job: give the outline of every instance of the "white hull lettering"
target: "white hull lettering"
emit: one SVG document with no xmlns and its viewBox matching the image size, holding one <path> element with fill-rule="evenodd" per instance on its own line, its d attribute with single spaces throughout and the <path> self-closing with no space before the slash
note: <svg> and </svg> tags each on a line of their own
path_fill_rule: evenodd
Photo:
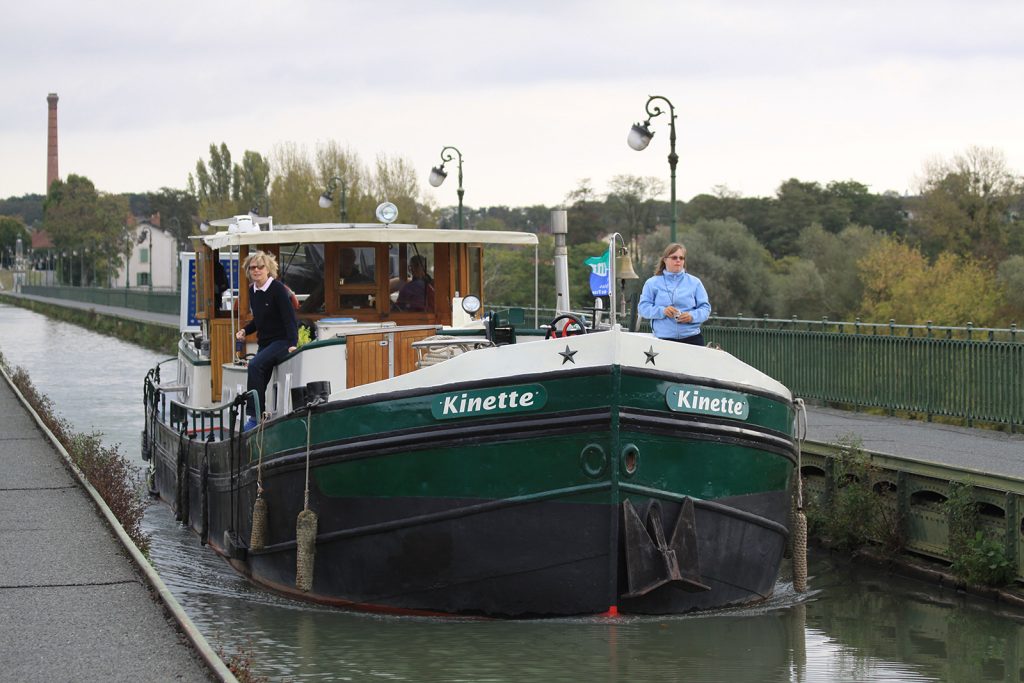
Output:
<svg viewBox="0 0 1024 683">
<path fill-rule="evenodd" d="M 746 418 L 749 412 L 749 405 L 744 395 L 733 392 L 714 390 L 704 390 L 681 386 L 677 386 L 669 389 L 666 395 L 669 407 L 674 411 L 691 412 L 732 417 Z"/>
<path fill-rule="evenodd" d="M 435 417 L 441 419 L 451 417 L 480 415 L 541 408 L 546 401 L 546 394 L 543 387 L 535 386 L 456 393 L 444 395 L 434 400 L 432 411 Z"/>
</svg>

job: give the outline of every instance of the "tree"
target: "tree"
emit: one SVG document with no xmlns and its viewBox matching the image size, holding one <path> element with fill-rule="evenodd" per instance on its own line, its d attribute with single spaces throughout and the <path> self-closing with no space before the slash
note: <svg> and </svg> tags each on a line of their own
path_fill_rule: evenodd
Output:
<svg viewBox="0 0 1024 683">
<path fill-rule="evenodd" d="M 821 308 L 805 312 L 808 317 L 826 316 L 832 319 L 846 319 L 856 315 L 863 297 L 864 288 L 857 265 L 858 258 L 867 253 L 882 239 L 882 235 L 868 227 L 849 225 L 837 234 L 828 233 L 820 224 L 812 224 L 801 232 L 799 240 L 799 253 L 801 257 L 813 263 L 822 283 Z M 796 311 L 788 311 L 784 306 L 779 315 L 806 315 Z"/>
<path fill-rule="evenodd" d="M 266 215 L 270 213 L 270 164 L 263 156 L 247 149 L 243 154 L 242 165 L 236 168 L 236 182 L 237 194 L 243 205 L 247 205 L 258 214 Z"/>
<path fill-rule="evenodd" d="M 289 223 L 303 223 L 334 222 L 338 220 L 338 209 L 336 204 L 329 209 L 321 209 L 318 204 L 318 197 L 326 190 L 326 185 L 318 179 L 317 171 L 304 148 L 291 143 L 276 145 L 270 156 L 270 166 L 272 170 L 272 211 L 276 222 Z"/>
<path fill-rule="evenodd" d="M 664 192 L 664 182 L 658 178 L 627 175 L 615 175 L 609 183 L 609 192 L 606 199 L 606 209 L 609 215 L 611 231 L 620 232 L 628 244 L 634 247 L 639 246 L 640 238 L 654 230 L 659 218 L 655 198 Z"/>
<path fill-rule="evenodd" d="M 911 222 L 912 233 L 928 254 L 935 255 L 944 250 L 963 256 L 973 256 L 993 264 L 1005 255 L 1009 240 L 1010 208 L 1022 190 L 1020 178 L 1009 170 L 1003 153 L 993 148 L 973 147 L 949 161 L 938 160 L 926 165 L 925 175 L 920 184 L 920 197 L 914 208 L 914 216 Z"/>
<path fill-rule="evenodd" d="M 259 154 L 248 150 L 244 152 L 242 165 L 232 165 L 230 150 L 224 142 L 219 147 L 211 142 L 209 149 L 209 164 L 201 159 L 197 161 L 195 175 L 190 174 L 188 180 L 189 193 L 196 198 L 201 218 L 222 218 L 249 212 L 253 209 L 266 208 L 269 201 L 270 163 Z"/>
<path fill-rule="evenodd" d="M 209 150 L 210 157 L 209 170 L 210 184 L 209 193 L 211 198 L 225 201 L 237 198 L 237 193 L 232 193 L 232 172 L 231 155 L 226 143 L 221 142 L 220 148 L 211 143 Z"/>
<path fill-rule="evenodd" d="M 160 215 L 160 227 L 175 236 L 179 244 L 185 244 L 189 235 L 196 234 L 198 226 L 198 202 L 192 194 L 185 190 L 162 187 L 158 192 L 146 194 L 148 206 L 147 213 Z"/>
<path fill-rule="evenodd" d="M 18 217 L 27 226 L 39 226 L 42 221 L 42 208 L 45 197 L 39 194 L 27 194 L 20 197 L 11 197 L 0 200 L 0 216 Z"/>
<path fill-rule="evenodd" d="M 489 306 L 502 305 L 530 307 L 534 306 L 534 252 L 533 248 L 495 246 L 488 247 L 484 261 L 484 302 Z M 545 300 L 544 291 L 550 292 L 550 307 L 554 307 L 554 269 L 553 264 L 554 242 L 551 236 L 541 236 L 538 248 L 539 260 L 539 307 L 549 307 Z M 545 287 L 544 282 L 551 283 Z"/>
<path fill-rule="evenodd" d="M 379 203 L 370 193 L 368 187 L 368 174 L 356 153 L 332 140 L 318 145 L 315 153 L 316 159 L 315 165 L 322 185 L 320 193 L 326 192 L 333 178 L 340 178 L 344 185 L 346 213 L 349 222 L 376 222 L 375 209 Z M 327 210 L 340 220 L 342 186 L 337 185 L 333 198 L 334 204 Z"/>
<path fill-rule="evenodd" d="M 762 241 L 772 254 L 778 257 L 796 253 L 799 233 L 812 223 L 822 223 L 822 208 L 825 203 L 825 195 L 820 185 L 815 182 L 804 182 L 791 178 L 780 185 L 776 193 L 776 199 L 767 229 L 760 237 Z M 834 217 L 829 224 L 833 225 L 841 221 Z"/>
<path fill-rule="evenodd" d="M 82 258 L 72 261 L 72 269 L 84 267 L 93 274 L 110 274 L 123 263 L 122 257 L 128 240 L 126 219 L 129 214 L 126 197 L 99 193 L 87 177 L 70 174 L 66 180 L 57 180 L 52 184 L 44 206 L 43 226 L 50 235 L 57 249 L 69 252 L 83 250 Z M 82 282 L 84 273 L 79 272 L 73 279 Z"/>
<path fill-rule="evenodd" d="M 591 179 L 585 178 L 579 181 L 576 188 L 568 193 L 565 199 L 568 226 L 567 243 L 570 245 L 586 243 L 598 239 L 607 232 L 605 222 L 603 218 L 603 206 L 591 184 Z"/>
<path fill-rule="evenodd" d="M 1002 288 L 1006 308 L 1004 312 L 1003 320 L 1021 323 L 1024 319 L 1024 256 L 1018 254 L 1009 257 L 998 266 L 997 278 Z"/>
<path fill-rule="evenodd" d="M 865 292 L 860 315 L 866 319 L 883 320 L 892 319 L 905 324 L 923 324 L 929 322 L 941 325 L 962 325 L 968 322 L 985 326 L 1000 324 L 999 312 L 1004 304 L 1000 288 L 992 271 L 976 259 L 943 251 L 932 265 L 918 248 L 897 239 L 886 237 L 858 261 Z"/>
<path fill-rule="evenodd" d="M 786 317 L 795 316 L 802 319 L 820 318 L 823 310 L 827 310 L 826 297 L 827 287 L 824 279 L 813 261 L 793 256 L 788 256 L 773 263 L 774 276 L 772 315 L 776 317 Z"/>
<path fill-rule="evenodd" d="M 399 222 L 418 225 L 422 223 L 434 223 L 433 215 L 434 209 L 432 205 L 420 202 L 418 178 L 415 168 L 408 159 L 397 157 L 390 157 L 382 154 L 377 156 L 375 174 L 371 182 L 371 192 L 378 202 L 390 201 L 398 207 Z"/>
</svg>

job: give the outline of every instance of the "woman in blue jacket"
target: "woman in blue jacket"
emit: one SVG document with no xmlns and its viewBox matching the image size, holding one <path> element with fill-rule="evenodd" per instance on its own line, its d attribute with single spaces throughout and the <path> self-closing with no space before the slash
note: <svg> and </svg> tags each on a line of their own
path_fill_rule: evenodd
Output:
<svg viewBox="0 0 1024 683">
<path fill-rule="evenodd" d="M 705 344 L 700 325 L 710 317 L 711 308 L 706 291 L 700 280 L 685 271 L 686 248 L 680 243 L 671 243 L 665 249 L 655 269 L 654 276 L 648 279 L 644 285 L 639 301 L 639 314 L 652 321 L 653 334 L 658 338 L 701 346 Z"/>
</svg>

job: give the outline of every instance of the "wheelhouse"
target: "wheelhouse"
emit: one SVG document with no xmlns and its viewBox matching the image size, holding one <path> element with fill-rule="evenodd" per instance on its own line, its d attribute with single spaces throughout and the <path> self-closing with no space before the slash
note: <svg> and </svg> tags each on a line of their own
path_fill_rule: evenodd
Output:
<svg viewBox="0 0 1024 683">
<path fill-rule="evenodd" d="M 436 334 L 441 328 L 473 324 L 461 308 L 461 298 L 471 294 L 483 300 L 484 249 L 489 245 L 534 246 L 536 256 L 537 236 L 530 233 L 489 231 L 422 229 L 410 225 L 346 224 L 280 225 L 271 230 L 240 232 L 226 231 L 196 239 L 195 314 L 210 345 L 211 400 L 221 397 L 222 366 L 234 359 L 234 333 L 250 319 L 248 282 L 239 269 L 250 253 L 259 250 L 273 254 L 279 263 L 279 278 L 295 295 L 297 319 L 312 330 L 324 329 L 334 321 L 361 324 L 361 329 L 410 330 L 409 339 Z"/>
</svg>

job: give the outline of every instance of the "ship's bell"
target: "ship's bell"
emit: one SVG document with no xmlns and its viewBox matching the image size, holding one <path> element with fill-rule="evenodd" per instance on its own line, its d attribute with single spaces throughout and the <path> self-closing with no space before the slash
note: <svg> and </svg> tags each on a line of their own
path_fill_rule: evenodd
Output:
<svg viewBox="0 0 1024 683">
<path fill-rule="evenodd" d="M 622 280 L 630 279 L 640 279 L 634 270 L 631 259 L 627 251 L 616 256 L 615 267 L 615 271 L 616 277 Z"/>
</svg>

